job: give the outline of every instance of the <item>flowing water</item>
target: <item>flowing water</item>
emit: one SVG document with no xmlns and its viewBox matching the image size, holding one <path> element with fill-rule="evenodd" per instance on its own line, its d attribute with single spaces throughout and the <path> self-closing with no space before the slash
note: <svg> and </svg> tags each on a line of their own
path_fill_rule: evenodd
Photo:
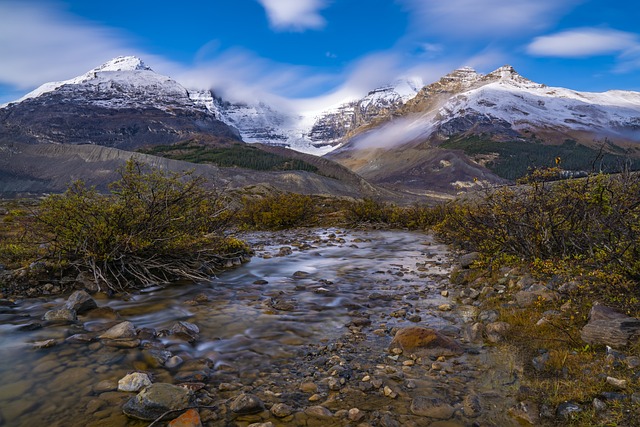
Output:
<svg viewBox="0 0 640 427">
<path fill-rule="evenodd" d="M 209 426 L 246 426 L 255 419 L 235 417 L 223 408 L 227 402 L 242 391 L 255 393 L 267 403 L 284 402 L 301 412 L 287 419 L 268 418 L 274 425 L 358 425 L 339 414 L 355 406 L 367 414 L 361 421 L 374 425 L 430 425 L 435 419 L 416 416 L 408 409 L 414 396 L 439 398 L 457 409 L 452 419 L 439 425 L 463 426 L 481 420 L 489 425 L 512 425 L 506 410 L 513 403 L 514 373 L 510 355 L 495 355 L 492 350 L 467 344 L 468 353 L 445 362 L 393 356 L 387 350 L 396 327 L 419 326 L 439 329 L 459 340 L 464 323 L 460 313 L 437 311 L 438 306 L 449 301 L 439 293 L 449 286 L 447 278 L 450 269 L 447 248 L 434 242 L 430 236 L 421 233 L 371 231 L 354 232 L 321 229 L 279 233 L 257 233 L 244 236 L 257 251 L 251 261 L 219 275 L 209 282 L 160 287 L 119 299 L 97 298 L 102 315 L 83 315 L 75 325 L 48 325 L 40 320 L 46 311 L 64 305 L 66 299 L 18 301 L 15 307 L 0 307 L 0 425 L 15 426 L 143 426 L 149 423 L 124 417 L 120 408 L 133 394 L 115 391 L 118 379 L 135 370 L 151 373 L 154 381 L 176 383 L 193 377 L 193 368 L 158 366 L 150 363 L 144 343 L 136 348 L 112 348 L 95 337 L 106 328 L 126 319 L 139 330 L 154 337 L 154 348 L 166 350 L 184 360 L 210 362 L 198 378 L 207 384 L 212 402 L 220 409 L 209 414 Z M 192 343 L 177 339 L 166 332 L 179 320 L 196 324 L 200 331 L 198 339 Z M 318 424 L 302 413 L 305 407 L 321 404 L 338 415 Z M 478 396 L 483 408 L 477 413 L 464 413 L 463 402 L 468 395 Z M 316 383 L 320 400 L 311 404 L 309 393 L 299 391 L 300 383 Z M 65 341 L 68 336 L 80 333 L 88 334 L 92 339 L 81 343 Z M 33 342 L 55 340 L 51 348 L 34 349 Z M 340 386 L 327 389 L 327 377 L 340 378 Z M 366 376 L 380 380 L 373 388 L 361 380 Z"/>
</svg>

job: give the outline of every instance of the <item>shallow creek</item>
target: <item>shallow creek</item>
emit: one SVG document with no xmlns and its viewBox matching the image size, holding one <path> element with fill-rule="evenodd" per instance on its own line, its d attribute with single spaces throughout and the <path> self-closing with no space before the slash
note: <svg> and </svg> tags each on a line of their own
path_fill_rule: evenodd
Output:
<svg viewBox="0 0 640 427">
<path fill-rule="evenodd" d="M 120 406 L 135 394 L 116 391 L 117 381 L 131 371 L 147 371 L 155 382 L 178 383 L 189 379 L 195 368 L 182 368 L 191 362 L 209 360 L 210 364 L 199 376 L 208 394 L 204 424 L 214 426 L 246 426 L 254 422 L 272 422 L 275 426 L 316 425 L 426 426 L 517 425 L 508 414 L 518 385 L 512 357 L 481 345 L 462 342 L 465 354 L 439 361 L 389 353 L 387 349 L 397 327 L 421 326 L 440 330 L 460 341 L 465 318 L 462 310 L 442 311 L 436 307 L 451 302 L 440 293 L 450 287 L 447 279 L 450 268 L 447 249 L 425 234 L 407 232 L 349 231 L 320 229 L 275 233 L 256 233 L 243 236 L 257 251 L 250 262 L 224 272 L 209 282 L 152 289 L 121 299 L 96 298 L 99 307 L 113 308 L 120 318 L 83 316 L 73 325 L 47 325 L 40 320 L 47 310 L 64 305 L 65 299 L 18 301 L 15 307 L 0 307 L 0 426 L 145 426 L 150 423 L 124 417 Z M 65 341 L 70 335 L 81 333 L 97 336 L 99 332 L 125 319 L 159 339 L 161 348 L 186 361 L 182 366 L 171 367 L 150 365 L 143 345 L 129 349 L 109 347 L 96 338 L 82 344 Z M 239 417 L 228 410 L 228 402 L 243 392 L 258 395 L 268 407 L 275 403 L 285 403 L 294 409 L 294 414 L 280 419 L 266 412 L 256 415 Z M 412 400 L 421 396 L 454 408 L 455 412 L 446 420 L 416 415 L 411 409 Z M 201 332 L 193 344 L 162 334 L 179 320 L 196 324 Z M 333 417 L 318 419 L 304 409 L 320 404 L 334 413 Z M 34 350 L 33 342 L 54 339 L 56 346 Z M 350 420 L 346 411 L 357 407 L 361 414 Z"/>
</svg>

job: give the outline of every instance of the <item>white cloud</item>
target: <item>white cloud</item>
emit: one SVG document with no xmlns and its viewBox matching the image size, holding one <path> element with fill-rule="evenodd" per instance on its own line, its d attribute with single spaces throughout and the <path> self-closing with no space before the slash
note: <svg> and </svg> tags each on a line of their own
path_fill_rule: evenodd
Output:
<svg viewBox="0 0 640 427">
<path fill-rule="evenodd" d="M 398 0 L 412 13 L 414 32 L 430 34 L 436 33 L 444 37 L 464 39 L 470 36 L 485 38 L 497 36 L 512 36 L 538 31 L 552 25 L 557 18 L 582 0 L 506 0 Z"/>
<path fill-rule="evenodd" d="M 271 27 L 275 30 L 282 31 L 286 30 L 295 31 L 303 31 L 307 29 L 319 29 L 324 27 L 326 23 L 325 19 L 318 12 L 327 6 L 327 0 L 256 0 L 265 8 Z"/>
<path fill-rule="evenodd" d="M 587 28 L 578 28 L 550 35 L 537 37 L 527 47 L 527 52 L 532 55 L 537 56 L 571 58 L 588 57 L 592 56 L 623 53 L 631 50 L 636 49 L 640 46 L 640 37 L 636 34 L 609 29 Z"/>
</svg>

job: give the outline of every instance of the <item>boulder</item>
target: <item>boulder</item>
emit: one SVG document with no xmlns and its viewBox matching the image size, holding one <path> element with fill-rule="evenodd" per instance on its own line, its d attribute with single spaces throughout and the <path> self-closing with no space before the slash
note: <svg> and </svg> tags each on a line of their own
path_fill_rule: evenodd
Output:
<svg viewBox="0 0 640 427">
<path fill-rule="evenodd" d="M 112 340 L 121 339 L 131 339 L 136 337 L 136 330 L 133 324 L 129 321 L 125 321 L 118 324 L 112 327 L 99 336 L 100 339 L 108 339 Z"/>
<path fill-rule="evenodd" d="M 452 339 L 433 329 L 418 327 L 407 327 L 397 331 L 396 334 L 389 347 L 389 351 L 396 349 L 401 349 L 406 355 L 411 353 L 422 356 L 453 356 L 462 354 L 463 350 L 461 346 Z"/>
<path fill-rule="evenodd" d="M 186 409 L 190 404 L 193 396 L 193 392 L 185 388 L 166 383 L 156 383 L 147 387 L 124 404 L 123 409 L 124 414 L 130 417 L 150 421 L 156 419 L 167 411 L 179 410 Z"/>
<path fill-rule="evenodd" d="M 82 314 L 95 308 L 97 308 L 97 305 L 94 299 L 85 291 L 81 290 L 76 291 L 70 295 L 64 307 L 71 310 L 75 310 L 77 314 Z"/>
<path fill-rule="evenodd" d="M 590 344 L 597 344 L 608 345 L 614 348 L 621 348 L 627 346 L 631 338 L 640 333 L 640 319 L 627 316 L 608 307 L 595 303 L 591 309 L 588 322 L 581 331 L 581 336 L 582 340 Z"/>
</svg>

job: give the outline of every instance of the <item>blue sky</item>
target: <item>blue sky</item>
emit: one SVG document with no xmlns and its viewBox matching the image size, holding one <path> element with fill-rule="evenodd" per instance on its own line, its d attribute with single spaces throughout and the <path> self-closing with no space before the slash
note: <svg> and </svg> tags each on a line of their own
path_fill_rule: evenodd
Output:
<svg viewBox="0 0 640 427">
<path fill-rule="evenodd" d="M 138 0 L 70 0 L 66 1 L 0 0 L 0 103 L 15 99 L 45 82 L 69 79 L 119 55 L 137 55 L 156 71 L 169 75 L 188 87 L 212 87 L 228 98 L 238 99 L 306 102 L 308 106 L 334 103 L 358 95 L 400 77 L 420 76 L 427 84 L 460 66 L 471 66 L 484 74 L 504 64 L 513 65 L 520 74 L 536 82 L 586 91 L 618 89 L 640 91 L 640 7 L 635 1 L 573 0 L 224 0 L 165 2 Z"/>
</svg>

